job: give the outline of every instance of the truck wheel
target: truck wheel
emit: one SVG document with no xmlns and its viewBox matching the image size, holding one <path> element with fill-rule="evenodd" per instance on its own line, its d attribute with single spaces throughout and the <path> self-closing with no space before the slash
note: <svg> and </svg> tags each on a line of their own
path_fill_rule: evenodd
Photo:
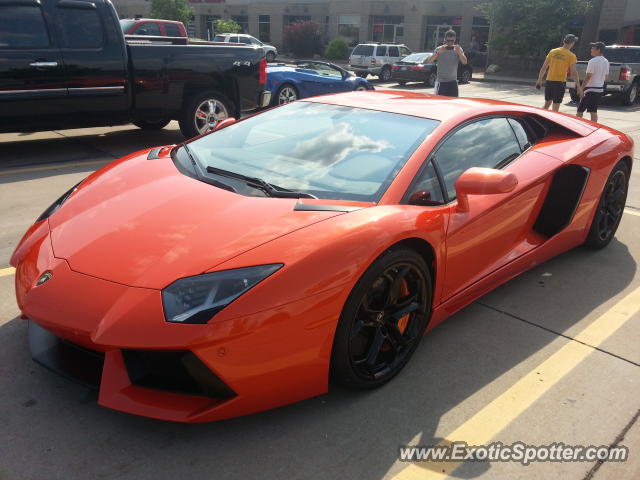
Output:
<svg viewBox="0 0 640 480">
<path fill-rule="evenodd" d="M 133 124 L 143 130 L 159 130 L 164 128 L 170 121 L 170 119 L 163 119 L 158 121 L 138 120 L 134 121 Z"/>
<path fill-rule="evenodd" d="M 274 52 L 270 51 L 268 53 L 267 51 L 266 58 L 267 62 L 271 63 L 275 61 L 276 56 Z"/>
<path fill-rule="evenodd" d="M 629 106 L 634 104 L 638 99 L 638 82 L 634 81 L 631 85 L 627 91 L 622 94 L 622 99 L 623 105 Z"/>
<path fill-rule="evenodd" d="M 208 132 L 219 122 L 229 117 L 232 110 L 232 104 L 223 96 L 219 93 L 214 91 L 211 91 L 198 94 L 187 101 L 186 107 L 182 111 L 179 123 L 182 134 L 187 138 L 191 138 Z"/>
<path fill-rule="evenodd" d="M 577 92 L 578 91 L 574 89 L 570 89 L 569 92 L 572 102 L 579 103 L 581 99 Z"/>
</svg>

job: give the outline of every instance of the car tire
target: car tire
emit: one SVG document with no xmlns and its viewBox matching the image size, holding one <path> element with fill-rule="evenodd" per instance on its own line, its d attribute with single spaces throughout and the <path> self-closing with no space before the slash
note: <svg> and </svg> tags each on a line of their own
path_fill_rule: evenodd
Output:
<svg viewBox="0 0 640 480">
<path fill-rule="evenodd" d="M 186 102 L 186 106 L 183 110 L 179 119 L 179 123 L 182 134 L 187 138 L 191 138 L 205 133 L 215 126 L 220 121 L 229 118 L 234 110 L 233 105 L 228 99 L 218 92 L 214 91 L 208 91 L 199 93 Z M 209 112 L 212 108 L 212 113 Z"/>
<path fill-rule="evenodd" d="M 163 119 L 155 121 L 141 120 L 137 120 L 131 123 L 143 130 L 160 130 L 164 128 L 170 121 L 170 119 Z"/>
<path fill-rule="evenodd" d="M 408 83 L 405 81 L 398 81 L 398 85 L 403 86 L 404 86 Z"/>
<path fill-rule="evenodd" d="M 579 95 L 575 89 L 569 89 L 569 92 L 571 100 L 576 103 L 579 103 L 581 99 Z"/>
<path fill-rule="evenodd" d="M 266 61 L 269 63 L 271 63 L 275 61 L 276 57 L 275 53 L 271 51 L 270 51 L 266 53 Z"/>
<path fill-rule="evenodd" d="M 425 83 L 426 86 L 431 88 L 434 87 L 437 80 L 437 73 L 435 72 L 430 72 L 428 75 L 426 80 Z"/>
<path fill-rule="evenodd" d="M 366 85 L 362 84 L 358 84 L 354 89 L 354 91 L 366 91 L 368 90 Z"/>
<path fill-rule="evenodd" d="M 332 383 L 356 389 L 369 389 L 378 387 L 390 380 L 405 366 L 417 347 L 424 333 L 431 310 L 432 292 L 432 281 L 428 266 L 422 256 L 413 250 L 403 249 L 393 249 L 386 252 L 373 262 L 354 286 L 343 308 L 337 327 L 332 349 L 330 368 L 330 379 Z"/>
<path fill-rule="evenodd" d="M 632 105 L 638 101 L 639 87 L 639 81 L 634 81 L 631 85 L 622 95 L 622 101 L 623 105 L 628 106 Z"/>
<path fill-rule="evenodd" d="M 615 235 L 624 211 L 628 189 L 630 171 L 626 161 L 619 161 L 613 169 L 606 182 L 602 193 L 588 234 L 584 244 L 589 247 L 599 249 L 603 248 L 609 244 Z"/>
<path fill-rule="evenodd" d="M 472 76 L 471 70 L 467 68 L 464 68 L 462 72 L 460 82 L 464 84 L 467 84 L 471 82 Z"/>
<path fill-rule="evenodd" d="M 274 98 L 274 105 L 280 105 L 290 103 L 298 99 L 299 98 L 299 94 L 295 86 L 289 83 L 285 83 L 278 89 Z"/>
<path fill-rule="evenodd" d="M 388 66 L 384 66 L 381 71 L 379 76 L 378 76 L 381 81 L 386 82 L 390 81 L 391 77 L 391 70 Z"/>
</svg>

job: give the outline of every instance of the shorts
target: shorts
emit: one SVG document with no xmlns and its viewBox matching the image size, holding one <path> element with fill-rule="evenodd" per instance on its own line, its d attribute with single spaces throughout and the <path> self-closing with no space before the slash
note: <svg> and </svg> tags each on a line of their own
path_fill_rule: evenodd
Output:
<svg viewBox="0 0 640 480">
<path fill-rule="evenodd" d="M 555 103 L 561 103 L 563 99 L 566 87 L 565 82 L 555 81 L 547 81 L 545 87 L 545 100 L 547 101 L 551 100 Z"/>
<path fill-rule="evenodd" d="M 597 112 L 598 106 L 600 99 L 604 94 L 601 92 L 587 91 L 581 99 L 576 111 L 583 113 L 586 109 L 587 112 L 593 113 Z"/>
<path fill-rule="evenodd" d="M 455 81 L 441 82 L 437 81 L 435 86 L 434 93 L 438 95 L 453 97 L 458 97 L 459 95 L 458 86 L 458 82 L 454 80 Z"/>
</svg>

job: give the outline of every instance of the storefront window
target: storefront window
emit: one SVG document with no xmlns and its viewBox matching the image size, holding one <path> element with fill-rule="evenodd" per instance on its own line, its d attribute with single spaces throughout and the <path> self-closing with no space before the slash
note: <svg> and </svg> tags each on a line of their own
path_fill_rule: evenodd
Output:
<svg viewBox="0 0 640 480">
<path fill-rule="evenodd" d="M 264 42 L 270 42 L 270 15 L 259 15 L 259 39 Z"/>
<path fill-rule="evenodd" d="M 474 36 L 478 46 L 478 52 L 486 52 L 487 48 L 487 43 L 489 39 L 489 23 L 487 19 L 483 17 L 473 17 L 472 34 L 471 42 L 475 41 L 474 40 Z"/>
<path fill-rule="evenodd" d="M 404 39 L 404 17 L 400 16 L 374 16 L 372 19 L 373 42 L 394 43 L 402 43 Z"/>
<path fill-rule="evenodd" d="M 444 44 L 444 35 L 447 30 L 451 29 L 455 31 L 459 40 L 462 24 L 462 16 L 429 16 L 426 20 L 425 49 L 428 51 L 433 51 L 438 46 Z"/>
<path fill-rule="evenodd" d="M 232 16 L 232 20 L 242 27 L 242 31 L 239 33 L 248 33 L 248 16 L 244 15 L 240 15 L 242 16 Z"/>
<path fill-rule="evenodd" d="M 351 46 L 357 45 L 359 41 L 360 17 L 359 15 L 340 15 L 338 18 L 338 34 L 346 39 L 347 43 Z"/>
</svg>

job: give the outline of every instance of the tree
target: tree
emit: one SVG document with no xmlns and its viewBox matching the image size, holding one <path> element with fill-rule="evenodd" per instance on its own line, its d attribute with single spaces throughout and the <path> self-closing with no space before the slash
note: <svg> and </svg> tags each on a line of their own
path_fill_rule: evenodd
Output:
<svg viewBox="0 0 640 480">
<path fill-rule="evenodd" d="M 286 47 L 292 51 L 297 56 L 310 56 L 321 51 L 322 45 L 322 38 L 319 24 L 311 21 L 298 21 L 286 26 L 284 30 L 284 39 Z"/>
<path fill-rule="evenodd" d="M 330 42 L 326 48 L 324 54 L 327 59 L 334 60 L 338 60 L 345 59 L 349 57 L 349 49 L 344 39 L 340 37 L 337 37 L 330 41 Z"/>
<path fill-rule="evenodd" d="M 185 25 L 189 23 L 194 12 L 192 8 L 187 5 L 187 0 L 151 0 L 151 17 L 154 18 L 179 21 L 185 24 Z"/>
<path fill-rule="evenodd" d="M 523 55 L 542 57 L 550 49 L 561 45 L 564 34 L 573 33 L 580 37 L 584 17 L 593 7 L 591 0 L 495 0 L 491 3 L 482 4 L 477 7 L 489 21 L 493 28 L 492 37 L 489 44 L 493 51 L 497 51 L 508 54 Z"/>
<path fill-rule="evenodd" d="M 215 30 L 216 34 L 221 33 L 238 33 L 242 32 L 242 27 L 234 21 L 230 20 L 224 20 L 220 19 L 215 21 Z"/>
</svg>

